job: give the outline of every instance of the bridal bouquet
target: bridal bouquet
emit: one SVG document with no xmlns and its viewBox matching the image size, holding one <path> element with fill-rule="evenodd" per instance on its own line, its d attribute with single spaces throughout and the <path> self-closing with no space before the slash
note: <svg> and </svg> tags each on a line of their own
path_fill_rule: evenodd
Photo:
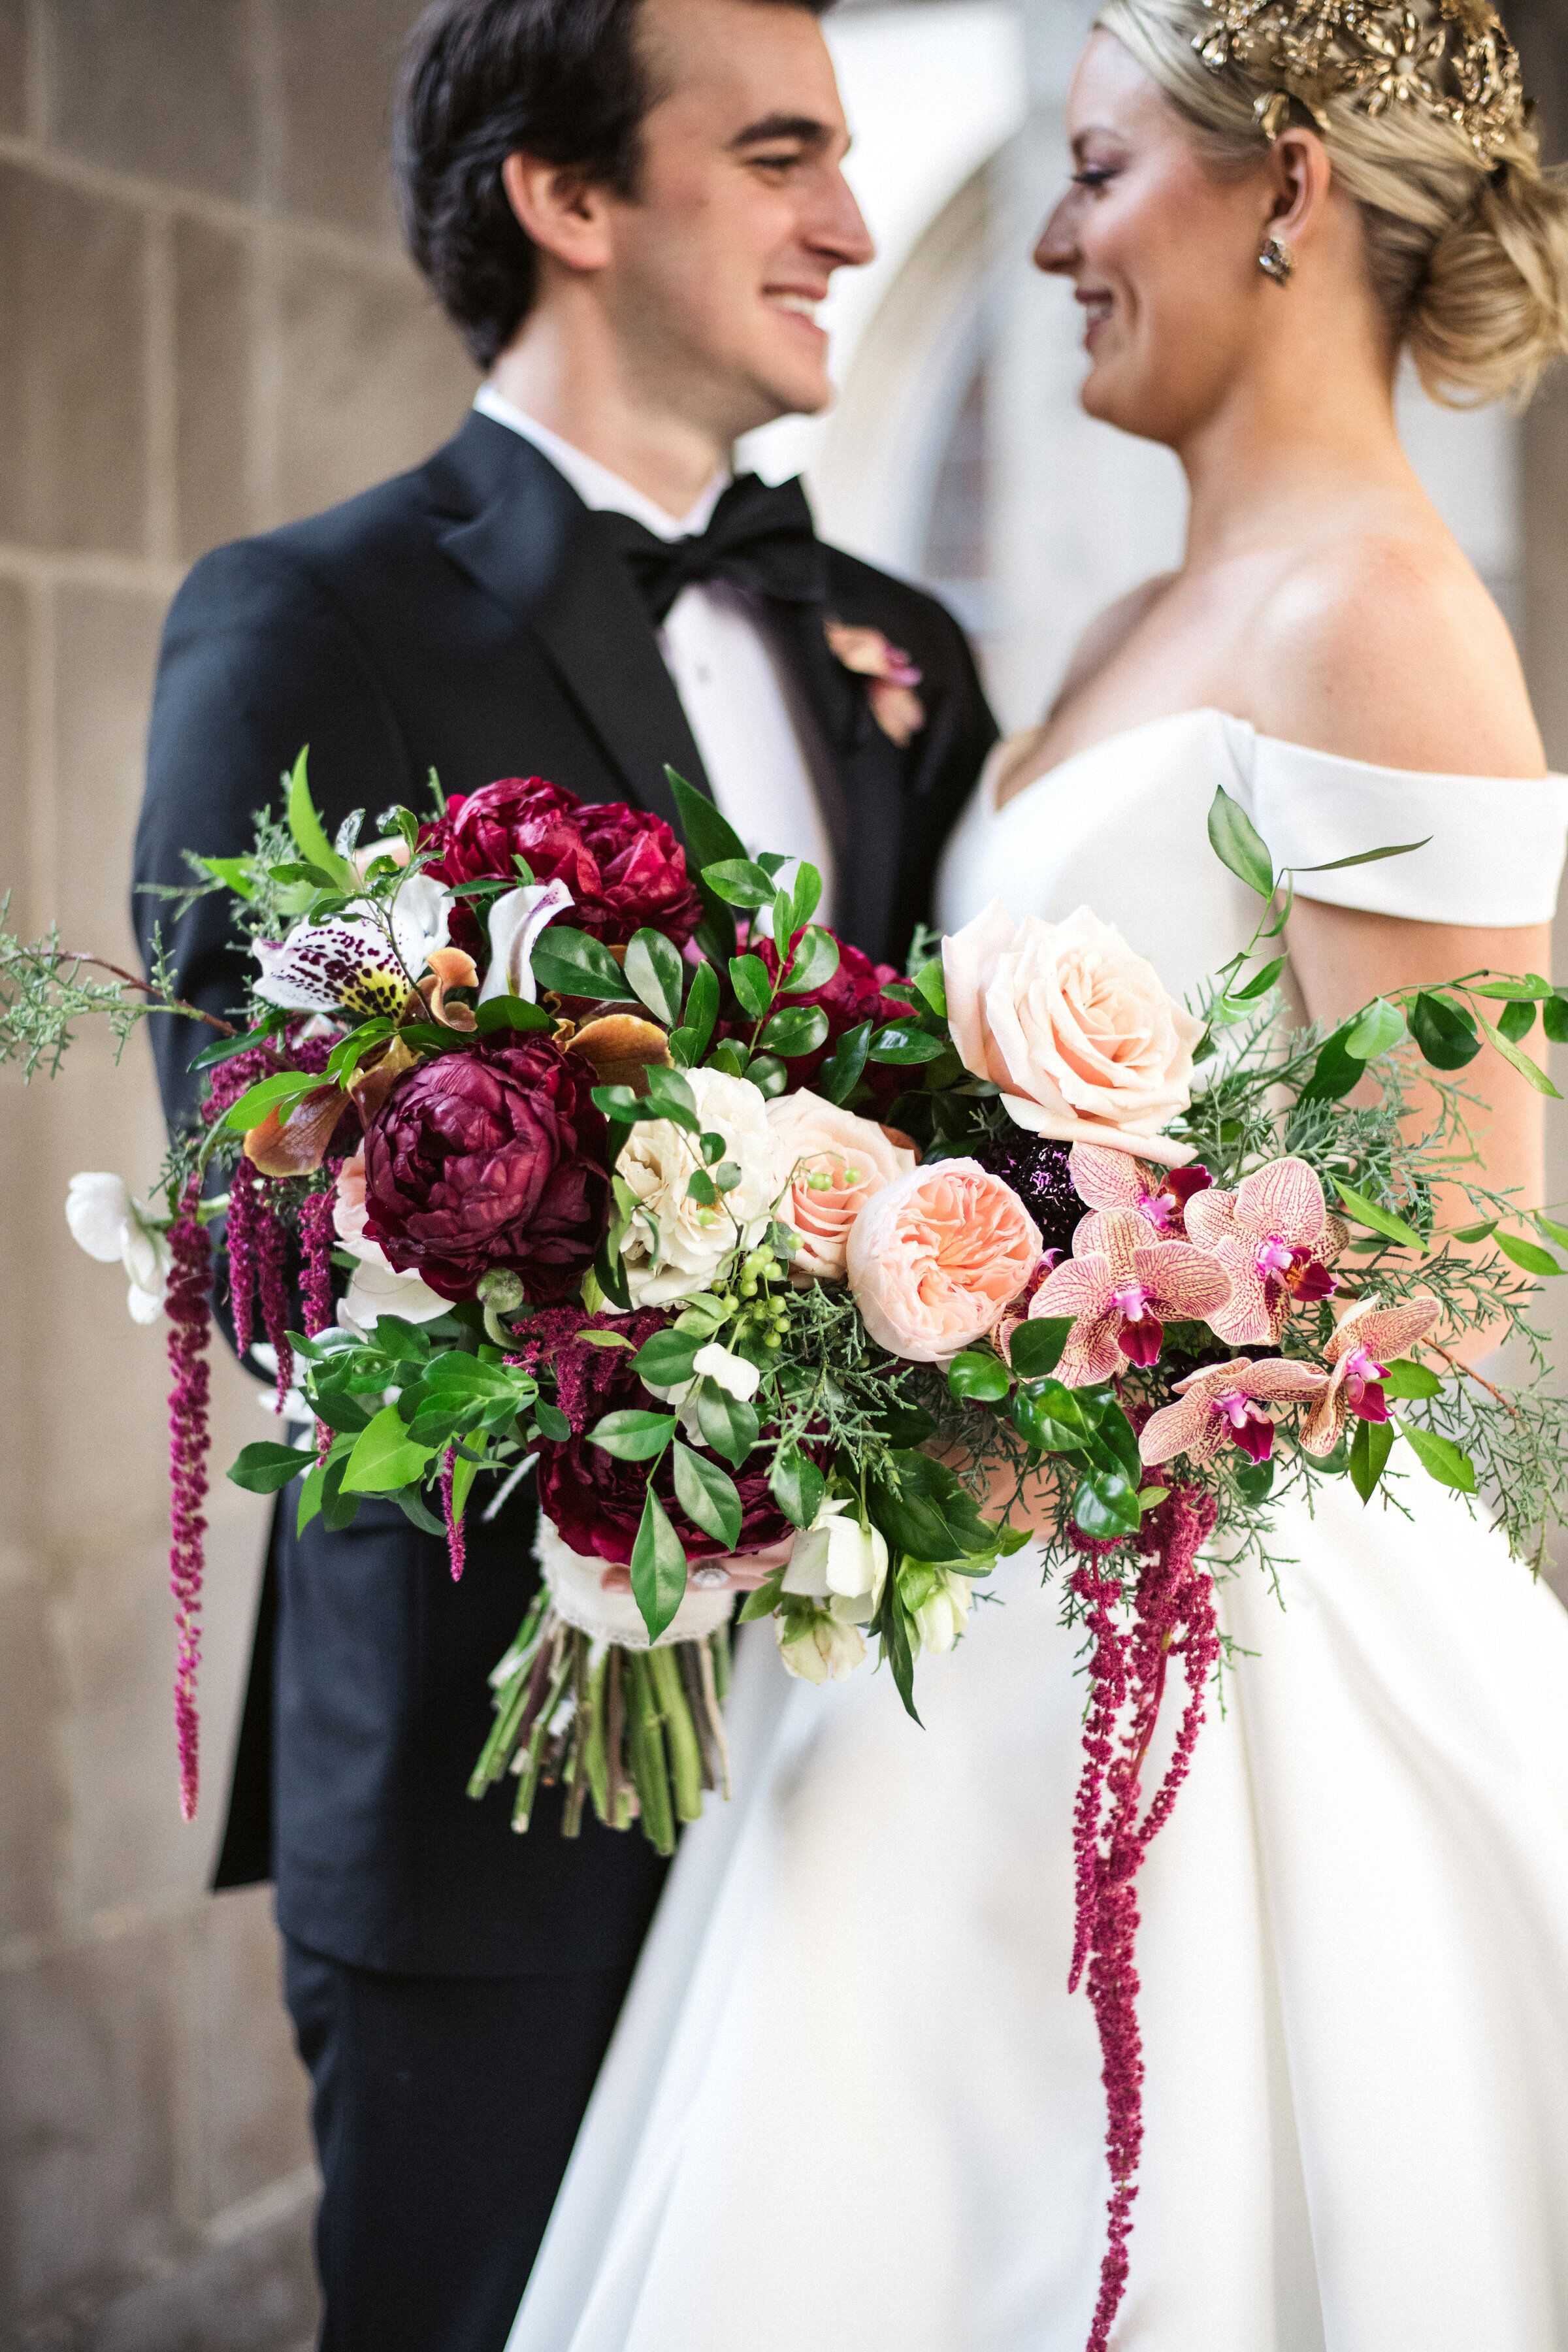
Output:
<svg viewBox="0 0 1568 2352">
<path fill-rule="evenodd" d="M 146 982 L 0 929 L 0 1055 L 53 1070 L 79 1015 L 106 1013 L 121 1040 L 150 1009 L 206 1024 L 205 1101 L 144 1204 L 115 1176 L 77 1177 L 67 1211 L 85 1248 L 124 1264 L 138 1319 L 168 1318 L 182 1799 L 193 1810 L 211 1257 L 221 1220 L 225 1301 L 241 1352 L 267 1350 L 286 1434 L 246 1447 L 228 1475 L 259 1492 L 298 1485 L 297 1523 L 346 1527 L 367 1495 L 391 1498 L 462 1567 L 469 1514 L 493 1511 L 531 1467 L 539 1500 L 539 1593 L 492 1678 L 496 1717 L 470 1793 L 515 1776 L 514 1824 L 526 1828 L 542 1783 L 563 1788 L 563 1828 L 636 1822 L 662 1852 L 728 1777 L 722 1713 L 731 1620 L 771 1619 L 786 1667 L 814 1683 L 850 1674 L 876 1646 L 911 1715 L 916 1658 L 952 1648 L 997 1559 L 1035 1538 L 1084 1637 L 1089 1687 L 1076 1823 L 1077 1950 L 1104 2049 L 1113 2196 L 1093 2346 L 1104 2346 L 1122 2290 L 1142 2132 L 1134 1948 L 1139 1865 L 1177 1797 L 1223 1653 L 1214 1581 L 1250 1561 L 1267 1574 L 1279 1503 L 1337 1477 L 1396 1507 L 1403 1465 L 1484 1504 L 1533 1564 L 1561 1511 L 1565 1408 L 1526 1316 L 1536 1280 L 1563 1273 L 1568 1228 L 1479 1184 L 1460 1075 L 1486 1044 L 1548 1094 L 1525 1038 L 1568 1040 L 1568 998 L 1542 977 L 1479 973 L 1379 1000 L 1329 1034 L 1285 1028 L 1278 992 L 1292 889 L 1236 802 L 1215 795 L 1210 841 L 1263 906 L 1252 940 L 1189 1007 L 1093 912 L 1016 924 L 998 903 L 945 941 L 921 937 L 902 979 L 816 923 L 819 877 L 744 848 L 710 802 L 672 776 L 686 845 L 657 817 L 517 778 L 326 838 L 300 761 L 247 857 L 192 861 L 191 893 L 226 890 L 256 970 L 235 1023 L 182 1003 L 165 969 Z M 1480 1328 L 1534 1350 L 1535 1379 L 1508 1391 L 1465 1367 L 1455 1343 Z M 1143 1776 L 1172 1676 L 1185 1693 L 1163 1780 L 1146 1800 Z"/>
</svg>

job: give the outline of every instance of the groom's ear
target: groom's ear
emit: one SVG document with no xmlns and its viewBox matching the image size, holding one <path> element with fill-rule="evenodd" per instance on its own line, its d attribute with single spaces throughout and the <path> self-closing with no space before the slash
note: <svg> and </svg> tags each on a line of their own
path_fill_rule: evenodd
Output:
<svg viewBox="0 0 1568 2352">
<path fill-rule="evenodd" d="M 1265 231 L 1294 247 L 1309 238 L 1322 220 L 1333 179 L 1332 168 L 1324 142 L 1315 131 L 1292 125 L 1281 132 L 1270 150 L 1267 166 L 1271 203 Z"/>
<path fill-rule="evenodd" d="M 609 215 L 611 190 L 584 175 L 580 168 L 552 163 L 519 152 L 506 157 L 500 175 L 508 204 L 521 228 L 539 252 L 552 257 L 569 270 L 586 273 L 604 268 L 612 257 Z"/>
</svg>

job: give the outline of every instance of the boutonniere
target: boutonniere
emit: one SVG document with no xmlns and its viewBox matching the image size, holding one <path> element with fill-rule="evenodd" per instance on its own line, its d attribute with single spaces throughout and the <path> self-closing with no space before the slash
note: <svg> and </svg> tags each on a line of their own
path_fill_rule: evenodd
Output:
<svg viewBox="0 0 1568 2352">
<path fill-rule="evenodd" d="M 916 690 L 923 675 L 906 652 L 895 646 L 877 629 L 829 620 L 825 623 L 826 637 L 833 656 L 847 670 L 868 679 L 868 699 L 872 715 L 882 730 L 897 747 L 903 750 L 926 723 L 925 706 Z"/>
</svg>

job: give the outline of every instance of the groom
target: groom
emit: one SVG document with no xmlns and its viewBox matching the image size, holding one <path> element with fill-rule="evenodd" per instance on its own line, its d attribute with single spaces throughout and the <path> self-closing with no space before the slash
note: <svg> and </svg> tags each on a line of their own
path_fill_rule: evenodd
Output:
<svg viewBox="0 0 1568 2352">
<path fill-rule="evenodd" d="M 826 338 L 813 315 L 837 268 L 868 260 L 872 245 L 841 171 L 847 133 L 812 0 L 442 0 L 411 36 L 398 112 L 397 172 L 413 253 L 486 376 L 473 415 L 426 465 L 327 514 L 204 558 L 171 610 L 158 678 L 136 879 L 179 883 L 183 849 L 237 853 L 302 743 L 329 829 L 353 809 L 425 803 L 430 770 L 456 793 L 520 771 L 674 818 L 666 762 L 710 793 L 750 845 L 812 857 L 826 877 L 828 919 L 874 954 L 900 953 L 927 904 L 935 856 L 994 733 L 962 634 L 931 599 L 816 541 L 800 488 L 728 481 L 728 450 L 741 433 L 829 401 Z M 290 2013 L 315 2085 L 314 2126 L 324 2184 L 317 2247 L 332 2352 L 500 2352 L 659 1890 L 663 1868 L 639 1838 L 586 1825 L 569 1843 L 546 1803 L 525 1839 L 511 1835 L 505 1802 L 469 1803 L 464 1784 L 489 1723 L 486 1675 L 516 1631 L 531 1582 L 532 1504 L 521 1497 L 472 1535 L 466 1577 L 454 1588 L 440 1545 L 374 1500 L 346 1532 L 275 1522 L 218 1885 L 275 1877 Z M 212 898 L 165 932 L 185 992 L 215 1009 L 234 1005 L 243 970 Z M 157 1042 L 168 1114 L 190 1117 L 189 1040 L 167 1024 Z M 921 674 L 914 693 L 876 676 L 901 646 Z M 136 900 L 145 937 L 159 901 Z"/>
</svg>

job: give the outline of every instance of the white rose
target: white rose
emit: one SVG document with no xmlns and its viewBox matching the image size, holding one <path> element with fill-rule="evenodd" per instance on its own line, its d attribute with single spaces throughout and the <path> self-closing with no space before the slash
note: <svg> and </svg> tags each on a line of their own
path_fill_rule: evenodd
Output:
<svg viewBox="0 0 1568 2352">
<path fill-rule="evenodd" d="M 863 1527 L 858 1516 L 845 1517 L 853 1507 L 847 1499 L 825 1500 L 810 1528 L 795 1535 L 783 1584 L 784 1593 L 823 1601 L 840 1622 L 868 1623 L 879 1607 L 889 1564 L 888 1544 L 879 1529 Z"/>
<path fill-rule="evenodd" d="M 1085 907 L 1058 925 L 1031 915 L 1016 926 L 997 899 L 979 918 L 943 941 L 945 983 L 952 1040 L 967 1068 L 1001 1087 L 1005 1107 L 1016 1124 L 1038 1135 L 1117 1150 L 1174 1166 L 1194 1156 L 1160 1134 L 1190 1101 L 1194 1055 L 1203 1026 L 1167 993 L 1152 966 Z"/>
<path fill-rule="evenodd" d="M 84 1171 L 70 1179 L 65 1213 L 72 1235 L 87 1254 L 101 1263 L 121 1262 L 129 1279 L 128 1307 L 133 1320 L 145 1326 L 155 1322 L 163 1310 L 172 1260 L 166 1235 L 150 1224 L 121 1178 L 108 1172 Z"/>
<path fill-rule="evenodd" d="M 973 1598 L 972 1580 L 954 1571 L 940 1571 L 933 1591 L 912 1612 L 924 1652 L 941 1654 L 951 1650 L 964 1632 Z"/>
<path fill-rule="evenodd" d="M 789 1674 L 816 1685 L 847 1679 L 864 1661 L 867 1652 L 864 1639 L 857 1625 L 842 1622 L 829 1612 L 803 1608 L 787 1608 L 775 1615 L 774 1622 L 782 1661 Z"/>
<path fill-rule="evenodd" d="M 342 1247 L 359 1261 L 345 1297 L 338 1304 L 337 1318 L 340 1327 L 363 1334 L 371 1330 L 383 1314 L 395 1316 L 414 1325 L 430 1320 L 448 1311 L 451 1302 L 426 1286 L 416 1272 L 394 1269 L 378 1244 L 366 1235 L 364 1162 L 363 1150 L 343 1163 L 338 1176 L 333 1208 L 334 1231 Z"/>
<path fill-rule="evenodd" d="M 752 1247 L 764 1233 L 784 1183 L 764 1097 L 752 1083 L 712 1069 L 694 1069 L 685 1074 L 703 1130 L 721 1136 L 725 1158 L 741 1169 L 741 1182 L 710 1208 L 689 1195 L 690 1177 L 703 1163 L 697 1138 L 667 1119 L 638 1122 L 620 1154 L 616 1170 L 639 1202 L 623 1244 L 623 1261 L 632 1304 L 637 1307 L 669 1304 L 706 1290 L 722 1261 L 739 1246 Z"/>
</svg>

